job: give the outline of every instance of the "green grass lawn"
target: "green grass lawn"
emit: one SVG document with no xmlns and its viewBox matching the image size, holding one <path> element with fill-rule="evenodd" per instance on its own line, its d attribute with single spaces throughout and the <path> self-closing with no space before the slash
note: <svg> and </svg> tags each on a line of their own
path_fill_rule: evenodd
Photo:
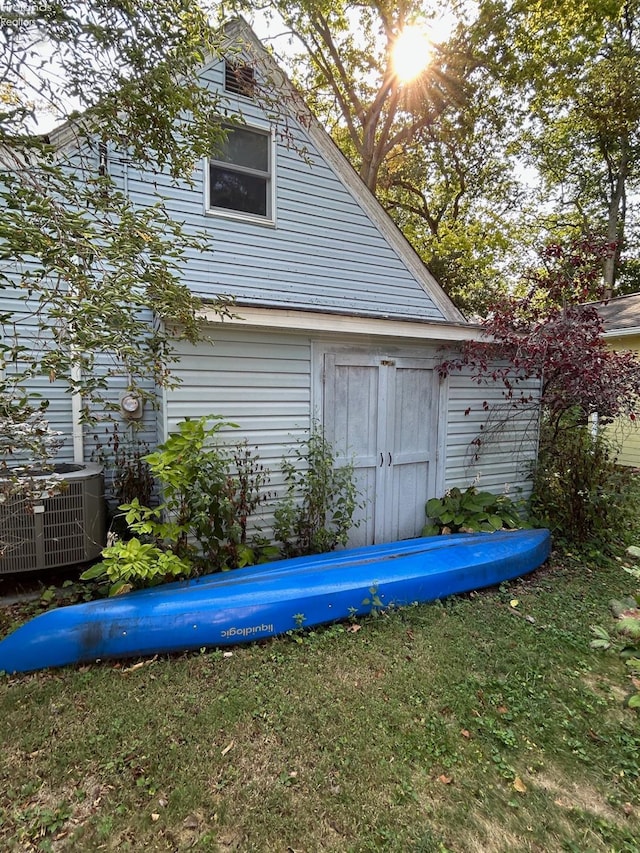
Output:
<svg viewBox="0 0 640 853">
<path fill-rule="evenodd" d="M 64 669 L 0 680 L 0 850 L 141 851 L 399 851 L 483 851 L 638 851 L 640 847 L 640 715 L 622 706 L 629 678 L 616 653 L 590 650 L 590 624 L 609 625 L 608 600 L 633 591 L 637 583 L 616 560 L 593 557 L 588 563 L 566 556 L 527 579 L 484 592 L 231 650 Z M 0 633 L 17 616 L 0 609 Z"/>
</svg>

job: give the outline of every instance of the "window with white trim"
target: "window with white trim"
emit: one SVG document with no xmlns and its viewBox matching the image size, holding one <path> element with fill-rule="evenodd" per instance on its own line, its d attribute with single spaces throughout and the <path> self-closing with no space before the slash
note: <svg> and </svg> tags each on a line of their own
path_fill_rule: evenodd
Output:
<svg viewBox="0 0 640 853">
<path fill-rule="evenodd" d="M 271 186 L 272 182 L 272 154 L 271 135 L 268 131 L 242 126 L 227 126 L 226 131 L 226 138 L 218 147 L 208 162 L 208 206 L 209 210 L 232 211 L 271 220 L 272 216 Z"/>
</svg>

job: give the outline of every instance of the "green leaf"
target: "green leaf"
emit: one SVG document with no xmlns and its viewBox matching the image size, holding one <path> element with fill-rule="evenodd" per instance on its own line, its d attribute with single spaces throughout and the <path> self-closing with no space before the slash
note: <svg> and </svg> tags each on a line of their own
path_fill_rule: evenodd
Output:
<svg viewBox="0 0 640 853">
<path fill-rule="evenodd" d="M 640 639 L 640 615 L 634 615 L 621 616 L 618 626 L 618 631 L 634 639 Z"/>
<path fill-rule="evenodd" d="M 444 506 L 441 500 L 434 498 L 427 501 L 426 508 L 426 515 L 431 518 L 439 518 L 444 509 Z"/>
<path fill-rule="evenodd" d="M 109 590 L 109 596 L 113 597 L 131 591 L 133 588 L 132 584 L 122 580 L 118 581 L 111 586 Z"/>
<path fill-rule="evenodd" d="M 100 577 L 106 574 L 106 570 L 103 562 L 100 562 L 86 570 L 80 575 L 80 579 L 85 580 L 92 580 L 96 578 Z"/>
<path fill-rule="evenodd" d="M 636 708 L 640 709 L 640 693 L 636 693 L 630 697 L 628 701 L 628 707 L 631 708 L 636 709 Z"/>
<path fill-rule="evenodd" d="M 590 630 L 593 635 L 598 638 L 603 640 L 610 641 L 610 636 L 606 630 L 600 626 L 590 626 Z"/>
</svg>

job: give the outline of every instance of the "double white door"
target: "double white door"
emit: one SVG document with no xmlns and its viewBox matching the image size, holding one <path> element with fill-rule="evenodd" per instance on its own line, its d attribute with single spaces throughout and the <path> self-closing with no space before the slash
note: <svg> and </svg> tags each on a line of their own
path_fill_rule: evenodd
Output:
<svg viewBox="0 0 640 853">
<path fill-rule="evenodd" d="M 357 514 L 361 524 L 351 532 L 350 542 L 352 546 L 392 541 L 419 536 L 425 521 L 425 502 L 435 495 L 438 419 L 439 380 L 432 361 L 426 358 L 390 357 L 363 354 L 325 353 L 323 376 L 323 417 L 325 433 L 339 455 L 338 465 L 354 460 L 358 486 L 364 499 L 364 508 Z"/>
</svg>

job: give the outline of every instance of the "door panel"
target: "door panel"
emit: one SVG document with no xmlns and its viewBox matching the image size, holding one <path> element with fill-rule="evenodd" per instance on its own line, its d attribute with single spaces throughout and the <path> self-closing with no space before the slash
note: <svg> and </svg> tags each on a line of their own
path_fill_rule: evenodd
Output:
<svg viewBox="0 0 640 853">
<path fill-rule="evenodd" d="M 324 425 L 326 437 L 332 444 L 337 455 L 336 465 L 354 463 L 356 481 L 364 506 L 355 513 L 354 520 L 361 523 L 351 531 L 349 545 L 355 547 L 373 543 L 375 539 L 375 509 L 378 504 L 378 481 L 376 469 L 378 465 L 377 424 L 379 417 L 379 374 L 377 361 L 346 355 L 326 354 L 324 369 Z"/>
<path fill-rule="evenodd" d="M 357 482 L 366 504 L 360 515 L 361 525 L 352 531 L 349 544 L 354 546 L 395 540 L 419 535 L 424 524 L 424 504 L 434 494 L 435 476 L 435 449 L 437 445 L 437 399 L 434 372 L 428 359 L 393 358 L 388 359 L 366 354 L 343 354 L 325 353 L 324 358 L 324 421 L 325 433 L 338 454 L 337 465 L 354 459 Z"/>
<path fill-rule="evenodd" d="M 391 498 L 389 505 L 389 523 L 386 533 L 389 542 L 419 536 L 425 524 L 425 505 L 427 498 L 434 496 L 428 491 L 429 469 L 429 463 L 407 464 L 393 467 L 393 478 L 390 492 Z"/>
<path fill-rule="evenodd" d="M 388 524 L 384 532 L 386 541 L 419 536 L 425 522 L 425 502 L 434 495 L 435 479 L 435 457 L 437 422 L 437 396 L 435 392 L 435 375 L 428 362 L 419 360 L 397 359 L 393 368 L 394 374 L 389 383 L 390 387 L 389 415 L 393 423 L 391 446 L 391 462 L 388 473 L 389 481 L 386 487 Z"/>
</svg>

